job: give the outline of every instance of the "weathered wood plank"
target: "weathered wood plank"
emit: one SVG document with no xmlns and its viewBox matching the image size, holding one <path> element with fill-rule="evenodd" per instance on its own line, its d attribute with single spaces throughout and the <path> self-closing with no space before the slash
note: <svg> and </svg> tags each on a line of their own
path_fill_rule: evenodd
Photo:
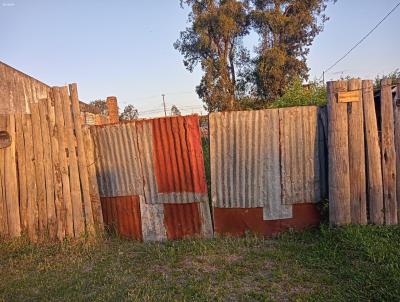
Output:
<svg viewBox="0 0 400 302">
<path fill-rule="evenodd" d="M 88 234 L 94 234 L 95 230 L 94 227 L 94 223 L 92 207 L 90 195 L 90 189 L 87 160 L 86 159 L 85 147 L 83 139 L 82 126 L 77 88 L 77 84 L 69 84 L 70 97 L 72 105 L 72 112 L 75 132 L 77 145 L 78 161 L 79 172 L 81 184 L 84 207 L 84 213 L 86 226 Z"/>
<path fill-rule="evenodd" d="M 367 224 L 367 218 L 366 190 L 365 157 L 364 132 L 364 123 L 362 101 L 348 103 L 349 151 L 350 184 L 350 191 L 351 197 L 350 201 L 351 207 L 351 222 L 355 224 Z M 362 84 L 361 80 L 356 79 L 348 80 L 348 91 L 361 91 Z"/>
<path fill-rule="evenodd" d="M 62 241 L 65 237 L 65 232 L 66 216 L 62 182 L 62 176 L 59 157 L 60 157 L 59 152 L 60 152 L 58 143 L 58 139 L 56 123 L 54 103 L 54 98 L 53 93 L 50 93 L 49 98 L 47 102 L 48 120 L 51 148 L 52 169 L 52 173 L 54 188 L 54 201 L 56 218 L 57 234 L 57 238 Z"/>
<path fill-rule="evenodd" d="M 95 156 L 94 145 L 89 128 L 83 128 L 83 136 L 86 154 L 87 165 L 89 180 L 90 198 L 92 206 L 93 216 L 95 225 L 97 230 L 102 230 L 104 229 L 102 212 L 101 203 L 98 184 L 97 180 L 95 160 Z"/>
<path fill-rule="evenodd" d="M 65 217 L 62 217 L 62 220 L 65 221 L 65 235 L 68 237 L 74 237 L 74 228 L 73 215 L 71 194 L 70 187 L 68 164 L 68 160 L 66 154 L 67 145 L 65 135 L 65 126 L 63 110 L 63 102 L 61 96 L 61 88 L 55 87 L 52 89 L 54 100 L 55 119 L 56 125 L 57 137 L 59 152 L 59 161 L 62 181 L 63 199 L 64 203 L 62 207 L 62 213 L 66 212 L 65 213 Z"/>
<path fill-rule="evenodd" d="M 368 80 L 362 81 L 363 101 L 364 116 L 366 144 L 367 173 L 368 195 L 370 222 L 374 224 L 383 224 L 384 220 L 382 173 L 381 160 L 381 153 L 379 143 L 377 123 L 374 100 L 372 81 Z"/>
<path fill-rule="evenodd" d="M 347 81 L 338 81 L 336 82 L 328 82 L 328 135 L 329 179 L 330 205 L 329 209 L 330 223 L 333 225 L 342 225 L 351 223 L 350 196 L 349 154 L 348 141 L 348 127 L 347 104 L 337 102 L 337 92 L 347 90 Z"/>
<path fill-rule="evenodd" d="M 41 99 L 38 103 L 40 116 L 42 137 L 43 141 L 44 150 L 43 159 L 44 170 L 45 174 L 46 190 L 46 195 L 47 217 L 49 235 L 51 239 L 56 238 L 57 234 L 57 220 L 55 206 L 54 193 L 54 180 L 52 159 L 51 140 L 49 129 L 49 117 L 48 110 L 47 99 Z"/>
<path fill-rule="evenodd" d="M 0 236 L 8 237 L 9 233 L 8 228 L 8 216 L 7 212 L 6 193 L 6 186 L 5 169 L 6 153 L 6 149 L 0 149 L 0 194 L 1 192 L 0 199 Z M 0 115 L 0 131 L 7 131 L 8 115 Z"/>
<path fill-rule="evenodd" d="M 392 81 L 391 79 L 385 79 L 381 81 L 381 131 L 382 135 L 381 144 L 382 152 L 381 156 L 382 162 L 383 197 L 384 201 L 385 217 L 385 224 L 390 225 L 397 224 L 397 209 L 396 186 L 396 155 L 394 139 L 394 121 L 393 108 L 392 91 L 391 87 Z"/>
<path fill-rule="evenodd" d="M 71 106 L 70 98 L 68 94 L 68 89 L 66 86 L 61 88 L 61 97 L 63 105 L 64 122 L 65 122 L 66 139 L 68 151 L 68 159 L 72 205 L 75 237 L 82 236 L 85 232 L 85 228 L 82 197 L 81 191 L 79 172 L 77 156 L 76 151 L 76 140 L 74 134 L 74 127 L 72 119 Z"/>
<path fill-rule="evenodd" d="M 396 95 L 394 101 L 393 100 L 394 116 L 395 138 L 396 163 L 396 195 L 397 201 L 398 221 L 400 221 L 400 79 L 397 79 L 396 91 Z"/>
<path fill-rule="evenodd" d="M 19 194 L 20 213 L 21 225 L 21 231 L 27 234 L 28 228 L 28 218 L 27 214 L 28 206 L 28 195 L 26 165 L 25 145 L 24 138 L 24 128 L 23 124 L 25 120 L 22 113 L 15 113 L 16 127 L 16 149 L 18 168 Z"/>
<path fill-rule="evenodd" d="M 33 141 L 33 146 L 35 157 L 36 182 L 37 186 L 37 201 L 38 205 L 39 225 L 39 232 L 40 238 L 44 238 L 47 234 L 48 221 L 47 218 L 46 191 L 45 177 L 44 164 L 43 165 L 44 157 L 44 148 L 41 130 L 41 124 L 39 110 L 37 103 L 32 103 L 31 105 Z"/>
</svg>

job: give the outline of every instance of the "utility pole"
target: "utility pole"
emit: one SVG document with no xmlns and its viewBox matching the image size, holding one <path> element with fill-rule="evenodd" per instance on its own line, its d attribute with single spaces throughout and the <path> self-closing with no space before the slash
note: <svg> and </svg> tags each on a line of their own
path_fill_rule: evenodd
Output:
<svg viewBox="0 0 400 302">
<path fill-rule="evenodd" d="M 163 104 L 165 116 L 167 116 L 166 106 L 165 99 L 165 94 L 162 94 L 163 102 Z"/>
</svg>

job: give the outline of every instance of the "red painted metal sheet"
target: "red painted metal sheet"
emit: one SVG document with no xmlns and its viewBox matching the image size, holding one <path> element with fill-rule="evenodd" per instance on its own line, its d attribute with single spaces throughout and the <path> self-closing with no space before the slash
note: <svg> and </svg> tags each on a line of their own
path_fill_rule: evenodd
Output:
<svg viewBox="0 0 400 302">
<path fill-rule="evenodd" d="M 152 124 L 153 140 L 153 148 L 152 153 L 154 165 L 154 171 L 157 183 L 158 193 L 188 192 L 197 193 L 207 193 L 204 168 L 198 116 L 188 116 L 186 117 L 178 117 L 160 118 L 151 120 Z"/>
<path fill-rule="evenodd" d="M 201 216 L 199 210 L 199 203 L 188 203 L 186 204 L 164 204 L 164 222 L 167 233 L 167 238 L 171 240 L 178 239 L 183 239 L 181 238 L 200 236 L 201 232 L 202 225 Z"/>
<path fill-rule="evenodd" d="M 128 238 L 132 238 L 138 240 L 142 240 L 141 214 L 140 209 L 140 198 L 136 195 L 131 196 L 117 197 L 102 197 L 101 199 L 102 209 L 104 221 L 105 226 L 111 229 L 116 231 L 120 236 Z"/>
<path fill-rule="evenodd" d="M 238 236 L 243 236 L 248 231 L 264 236 L 273 236 L 290 229 L 301 230 L 309 227 L 318 225 L 320 222 L 320 215 L 315 203 L 308 203 L 306 204 L 297 204 L 293 205 L 293 218 L 269 221 L 263 220 L 263 208 L 251 208 L 245 209 L 241 208 L 213 208 L 214 212 L 214 219 L 215 233 L 220 234 Z"/>
</svg>

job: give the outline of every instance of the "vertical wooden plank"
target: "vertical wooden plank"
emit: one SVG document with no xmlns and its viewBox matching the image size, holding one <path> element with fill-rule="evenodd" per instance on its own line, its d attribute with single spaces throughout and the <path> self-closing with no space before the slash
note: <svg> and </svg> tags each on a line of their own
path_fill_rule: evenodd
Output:
<svg viewBox="0 0 400 302">
<path fill-rule="evenodd" d="M 364 113 L 366 145 L 367 173 L 368 195 L 370 222 L 374 224 L 383 224 L 384 220 L 382 173 L 381 160 L 381 155 L 379 143 L 377 123 L 377 119 L 376 117 L 372 81 L 368 80 L 364 80 L 362 83 L 363 105 Z"/>
<path fill-rule="evenodd" d="M 63 107 L 64 120 L 65 124 L 66 139 L 68 151 L 68 160 L 70 176 L 70 183 L 74 228 L 75 237 L 79 237 L 85 233 L 84 213 L 83 212 L 79 173 L 77 156 L 76 151 L 76 142 L 74 134 L 74 127 L 72 119 L 71 106 L 70 98 L 68 94 L 68 89 L 66 86 L 61 88 L 61 96 Z"/>
<path fill-rule="evenodd" d="M 55 113 L 54 102 L 54 98 L 53 93 L 50 93 L 48 101 L 47 100 L 48 121 L 51 149 L 52 169 L 52 173 L 54 189 L 54 202 L 56 218 L 56 222 L 57 238 L 62 241 L 65 237 L 65 229 L 66 219 L 65 205 L 63 193 L 62 178 L 62 174 L 60 165 L 59 154 L 60 150 L 59 149 L 57 131 Z"/>
<path fill-rule="evenodd" d="M 85 147 L 86 155 L 87 165 L 89 180 L 90 198 L 92 206 L 93 215 L 95 227 L 99 230 L 104 230 L 103 219 L 99 190 L 96 173 L 96 169 L 95 160 L 94 145 L 89 128 L 83 128 L 83 139 Z"/>
<path fill-rule="evenodd" d="M 8 216 L 7 212 L 6 193 L 6 186 L 5 169 L 6 153 L 6 149 L 0 149 L 0 194 L 1 192 L 0 199 L 0 236 L 4 237 L 8 237 L 9 233 L 8 228 Z M 8 115 L 0 115 L 0 131 L 7 131 Z"/>
<path fill-rule="evenodd" d="M 355 224 L 367 224 L 366 184 L 365 165 L 364 125 L 364 120 L 363 116 L 362 99 L 361 102 L 356 102 L 348 103 L 349 142 L 349 156 L 350 178 L 350 190 L 351 218 L 351 222 Z M 353 79 L 348 82 L 348 91 L 361 90 L 362 85 L 361 80 Z"/>
<path fill-rule="evenodd" d="M 31 103 L 32 122 L 33 142 L 33 146 L 35 157 L 36 182 L 37 186 L 37 201 L 38 205 L 39 225 L 39 236 L 42 238 L 47 235 L 47 227 L 48 223 L 47 218 L 46 191 L 45 177 L 44 164 L 43 165 L 44 157 L 44 148 L 41 130 L 41 124 L 39 110 L 37 103 Z"/>
<path fill-rule="evenodd" d="M 27 234 L 28 228 L 28 219 L 27 215 L 28 205 L 28 196 L 26 164 L 25 146 L 24 137 L 24 133 L 23 131 L 24 127 L 23 123 L 27 121 L 23 117 L 22 113 L 15 114 L 16 128 L 16 149 L 18 168 L 19 194 L 20 213 L 21 225 L 21 231 Z"/>
<path fill-rule="evenodd" d="M 328 138 L 329 174 L 330 202 L 329 213 L 331 225 L 343 225 L 351 222 L 350 209 L 350 186 L 349 163 L 348 128 L 347 103 L 337 103 L 337 92 L 347 90 L 347 81 L 338 81 L 336 82 L 328 82 Z"/>
<path fill-rule="evenodd" d="M 400 79 L 397 79 L 396 91 L 396 95 L 394 101 L 393 100 L 394 115 L 395 137 L 395 141 L 396 161 L 396 192 L 398 217 L 398 221 L 400 221 L 400 166 Z"/>
<path fill-rule="evenodd" d="M 70 97 L 72 105 L 72 112 L 75 132 L 77 144 L 78 162 L 79 171 L 81 183 L 83 200 L 84 206 L 84 212 L 87 231 L 90 234 L 94 233 L 94 223 L 90 193 L 89 177 L 87 167 L 87 163 L 83 138 L 81 117 L 80 116 L 80 111 L 78 95 L 77 88 L 77 84 L 74 83 L 69 85 Z"/>
<path fill-rule="evenodd" d="M 381 81 L 381 125 L 382 139 L 381 143 L 382 147 L 382 156 L 381 154 L 382 164 L 383 194 L 385 214 L 385 224 L 390 225 L 397 224 L 397 209 L 396 186 L 396 154 L 394 140 L 394 118 L 393 114 L 392 85 L 392 79 L 385 79 Z"/>
<path fill-rule="evenodd" d="M 55 119 L 57 135 L 58 146 L 59 152 L 59 160 L 62 182 L 62 188 L 63 192 L 62 194 L 64 203 L 62 206 L 62 210 L 61 214 L 65 212 L 65 216 L 61 218 L 65 223 L 65 235 L 69 237 L 74 237 L 74 229 L 72 203 L 70 187 L 68 164 L 68 160 L 66 154 L 67 145 L 65 135 L 65 124 L 63 112 L 63 104 L 61 96 L 61 88 L 55 86 L 52 90 L 54 99 L 54 103 Z"/>
<path fill-rule="evenodd" d="M 39 224 L 38 219 L 37 187 L 36 180 L 35 156 L 34 152 L 33 141 L 32 122 L 31 115 L 22 115 L 23 123 L 23 128 L 25 147 L 26 170 L 27 190 L 27 213 L 28 235 L 31 241 L 37 241 L 38 235 L 38 228 Z"/>
<path fill-rule="evenodd" d="M 52 239 L 56 238 L 57 232 L 57 221 L 55 208 L 54 191 L 54 182 L 53 169 L 52 158 L 51 141 L 49 129 L 49 117 L 48 110 L 47 99 L 41 99 L 38 103 L 40 116 L 42 137 L 43 141 L 44 150 L 43 157 L 43 162 L 45 175 L 46 191 L 46 203 L 47 213 L 48 229 L 50 238 Z"/>
</svg>

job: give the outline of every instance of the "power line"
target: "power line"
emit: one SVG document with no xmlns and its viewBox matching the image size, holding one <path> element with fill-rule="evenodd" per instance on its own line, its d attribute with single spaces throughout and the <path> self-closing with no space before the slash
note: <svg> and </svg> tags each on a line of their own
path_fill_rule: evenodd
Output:
<svg viewBox="0 0 400 302">
<path fill-rule="evenodd" d="M 339 63 L 345 58 L 354 50 L 365 40 L 385 21 L 400 5 L 400 2 L 398 2 L 396 6 L 389 11 L 371 30 L 360 40 L 349 50 L 340 58 L 333 64 L 323 72 L 323 77 L 325 73 L 329 71 Z"/>
</svg>

